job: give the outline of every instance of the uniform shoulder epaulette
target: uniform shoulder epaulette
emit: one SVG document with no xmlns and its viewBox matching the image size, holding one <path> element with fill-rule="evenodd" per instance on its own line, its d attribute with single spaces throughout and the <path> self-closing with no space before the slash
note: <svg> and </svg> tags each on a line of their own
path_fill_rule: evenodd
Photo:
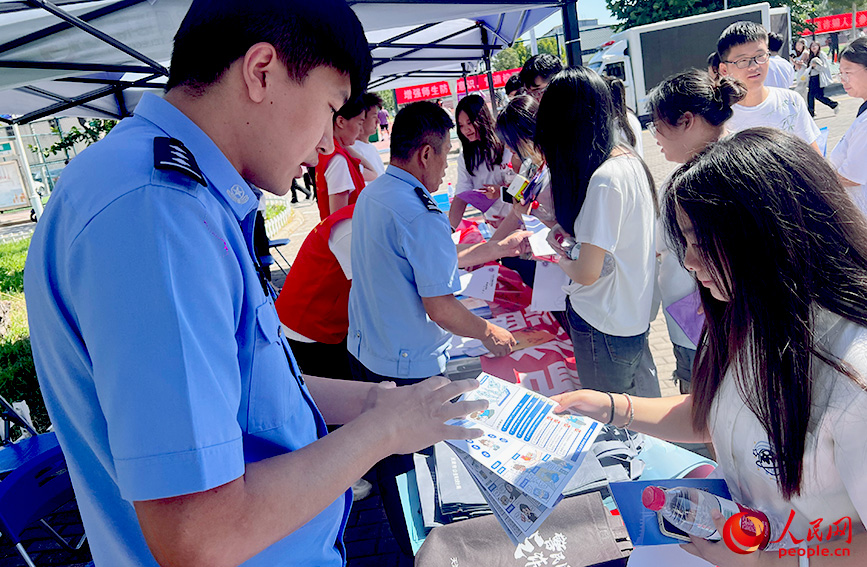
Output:
<svg viewBox="0 0 867 567">
<path fill-rule="evenodd" d="M 415 191 L 417 195 L 422 202 L 429 211 L 442 212 L 430 196 L 426 193 L 424 189 L 420 187 L 414 187 Z"/>
<path fill-rule="evenodd" d="M 173 170 L 181 173 L 191 178 L 202 185 L 207 186 L 207 183 L 192 153 L 181 141 L 173 138 L 165 137 L 156 137 L 154 140 L 154 166 L 156 169 Z"/>
</svg>

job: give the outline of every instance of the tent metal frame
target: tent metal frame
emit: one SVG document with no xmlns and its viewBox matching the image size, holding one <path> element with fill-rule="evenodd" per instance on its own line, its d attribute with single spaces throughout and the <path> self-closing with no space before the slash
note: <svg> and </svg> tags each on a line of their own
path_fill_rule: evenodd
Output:
<svg viewBox="0 0 867 567">
<path fill-rule="evenodd" d="M 1 13 L 34 8 L 42 9 L 62 20 L 45 28 L 0 45 L 0 56 L 13 49 L 75 27 L 137 60 L 140 64 L 105 64 L 74 62 L 0 60 L 0 68 L 15 68 L 60 70 L 85 73 L 139 73 L 147 75 L 136 82 L 97 77 L 67 77 L 57 81 L 101 85 L 95 89 L 73 97 L 68 97 L 33 86 L 18 87 L 23 91 L 43 97 L 52 103 L 40 109 L 13 119 L 0 118 L 0 122 L 8 124 L 23 124 L 56 114 L 74 106 L 82 106 L 120 119 L 130 115 L 123 98 L 123 90 L 135 87 L 162 88 L 162 84 L 153 80 L 168 76 L 168 70 L 164 66 L 115 38 L 99 30 L 89 22 L 148 0 L 125 0 L 75 16 L 59 6 L 83 1 L 22 0 L 5 4 Z M 373 63 L 375 68 L 391 61 L 446 62 L 462 62 L 462 70 L 419 70 L 382 76 L 371 82 L 370 88 L 380 88 L 397 79 L 411 77 L 425 78 L 466 77 L 466 58 L 454 57 L 411 56 L 425 49 L 437 49 L 466 51 L 481 50 L 483 54 L 481 58 L 490 74 L 490 56 L 503 46 L 489 42 L 490 35 L 495 35 L 508 46 L 512 44 L 497 30 L 482 21 L 428 43 L 399 42 L 442 22 L 434 22 L 420 25 L 380 42 L 370 44 L 370 48 L 406 49 L 403 53 L 390 57 L 375 57 Z M 568 61 L 580 61 L 576 0 L 511 0 L 509 4 L 525 4 L 526 8 L 523 12 L 516 31 L 523 26 L 529 10 L 535 7 L 559 7 L 563 14 Z M 449 45 L 442 42 L 478 28 L 482 33 L 482 45 L 465 44 Z M 108 95 L 113 95 L 118 109 L 115 113 L 87 106 L 91 102 Z M 369 4 L 419 4 L 425 0 L 349 0 L 348 5 Z M 454 0 L 457 4 L 495 5 L 502 4 L 503 0 Z M 502 27 L 505 16 L 501 13 L 497 28 Z"/>
</svg>

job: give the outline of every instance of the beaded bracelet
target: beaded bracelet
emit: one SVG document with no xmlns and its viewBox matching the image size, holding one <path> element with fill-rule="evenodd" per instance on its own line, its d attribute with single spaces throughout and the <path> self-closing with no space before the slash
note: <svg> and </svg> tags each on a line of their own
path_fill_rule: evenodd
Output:
<svg viewBox="0 0 867 567">
<path fill-rule="evenodd" d="M 615 403 L 613 395 L 609 392 L 606 392 L 610 400 L 610 413 L 609 420 L 603 425 L 610 425 L 613 423 L 615 414 Z"/>
</svg>

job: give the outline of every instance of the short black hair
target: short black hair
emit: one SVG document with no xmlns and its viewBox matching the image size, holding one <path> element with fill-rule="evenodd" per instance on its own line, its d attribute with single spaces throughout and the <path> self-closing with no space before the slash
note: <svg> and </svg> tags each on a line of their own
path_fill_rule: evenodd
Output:
<svg viewBox="0 0 867 567">
<path fill-rule="evenodd" d="M 505 85 L 505 91 L 507 95 L 514 92 L 518 92 L 523 86 L 523 84 L 518 73 L 517 73 L 510 76 Z"/>
<path fill-rule="evenodd" d="M 562 62 L 558 57 L 548 54 L 539 54 L 532 57 L 525 62 L 519 74 L 519 78 L 526 88 L 534 86 L 536 78 L 539 77 L 547 81 L 564 68 Z"/>
<path fill-rule="evenodd" d="M 429 101 L 424 101 L 409 104 L 399 111 L 392 126 L 390 146 L 390 155 L 392 160 L 405 161 L 409 160 L 413 154 L 425 145 L 431 145 L 437 153 L 449 134 L 449 130 L 455 126 L 445 109 Z"/>
<path fill-rule="evenodd" d="M 369 48 L 361 25 L 357 17 L 343 0 L 256 0 L 252 2 L 239 0 L 194 0 L 175 35 L 169 79 L 166 85 L 167 91 L 176 86 L 184 86 L 200 93 L 219 80 L 232 63 L 244 56 L 249 48 L 260 41 L 273 45 L 292 79 L 301 83 L 315 67 L 327 66 L 350 76 L 353 99 L 364 90 L 369 80 L 372 64 Z"/>
<path fill-rule="evenodd" d="M 779 34 L 775 32 L 768 32 L 768 47 L 770 52 L 774 53 L 778 53 L 782 48 L 784 44 L 784 38 Z"/>
<path fill-rule="evenodd" d="M 335 121 L 338 116 L 347 119 L 352 119 L 367 111 L 363 103 L 363 97 L 360 96 L 352 99 L 343 105 L 334 115 Z"/>
<path fill-rule="evenodd" d="M 382 108 L 384 105 L 383 99 L 378 95 L 370 92 L 366 92 L 362 94 L 361 101 L 365 111 L 369 111 L 375 107 Z"/>
<path fill-rule="evenodd" d="M 761 42 L 768 43 L 768 33 L 762 26 L 756 23 L 748 21 L 739 21 L 728 26 L 721 34 L 717 46 L 717 52 L 722 62 L 725 62 L 729 52 L 734 47 L 753 42 Z"/>
<path fill-rule="evenodd" d="M 720 58 L 718 52 L 714 51 L 709 54 L 707 60 L 707 64 L 714 72 L 718 74 L 719 72 Z"/>
</svg>

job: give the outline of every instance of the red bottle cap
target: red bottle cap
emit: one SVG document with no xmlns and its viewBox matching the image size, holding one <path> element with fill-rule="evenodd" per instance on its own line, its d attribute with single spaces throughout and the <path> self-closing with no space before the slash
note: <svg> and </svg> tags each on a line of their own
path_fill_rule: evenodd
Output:
<svg viewBox="0 0 867 567">
<path fill-rule="evenodd" d="M 648 486 L 643 490 L 642 497 L 642 502 L 645 507 L 653 511 L 661 510 L 665 504 L 665 493 L 662 488 L 655 486 Z"/>
</svg>

